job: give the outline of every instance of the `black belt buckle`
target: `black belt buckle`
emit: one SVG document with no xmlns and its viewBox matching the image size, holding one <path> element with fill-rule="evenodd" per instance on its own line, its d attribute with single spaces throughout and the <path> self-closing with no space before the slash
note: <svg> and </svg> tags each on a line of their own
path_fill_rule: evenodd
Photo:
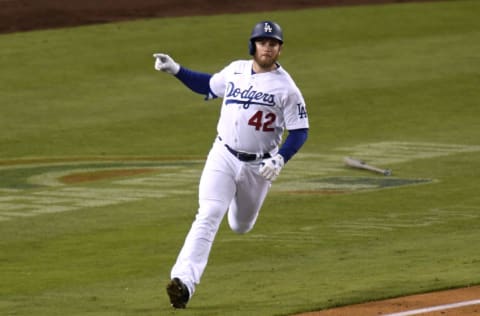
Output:
<svg viewBox="0 0 480 316">
<path fill-rule="evenodd" d="M 257 155 L 253 154 L 250 154 L 242 152 L 236 152 L 236 157 L 241 161 L 252 161 L 257 159 Z"/>
<path fill-rule="evenodd" d="M 225 144 L 225 146 L 230 153 L 231 153 L 238 159 L 245 162 L 252 161 L 259 159 L 269 158 L 271 157 L 269 153 L 258 156 L 256 154 L 252 154 L 243 152 L 239 152 L 233 149 L 229 146 Z"/>
<path fill-rule="evenodd" d="M 246 162 L 247 161 L 252 161 L 257 159 L 257 156 L 254 154 L 250 154 L 242 152 L 237 151 L 225 144 L 225 146 L 231 154 L 235 156 L 238 160 Z"/>
</svg>

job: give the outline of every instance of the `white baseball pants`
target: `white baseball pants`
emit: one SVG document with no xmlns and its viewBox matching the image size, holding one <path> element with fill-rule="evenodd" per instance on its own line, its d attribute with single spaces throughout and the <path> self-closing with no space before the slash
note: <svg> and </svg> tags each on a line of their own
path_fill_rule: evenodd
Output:
<svg viewBox="0 0 480 316">
<path fill-rule="evenodd" d="M 206 267 L 211 248 L 217 232 L 223 218 L 228 210 L 228 222 L 231 229 L 235 232 L 241 234 L 249 232 L 253 227 L 270 186 L 270 182 L 263 178 L 258 172 L 260 160 L 249 162 L 242 162 L 229 152 L 221 141 L 217 139 L 210 151 L 201 176 L 199 188 L 199 207 L 198 212 L 183 245 L 176 262 L 171 271 L 171 278 L 177 277 L 181 279 L 188 288 L 191 298 L 195 290 L 195 285 L 200 283 L 201 277 Z"/>
</svg>

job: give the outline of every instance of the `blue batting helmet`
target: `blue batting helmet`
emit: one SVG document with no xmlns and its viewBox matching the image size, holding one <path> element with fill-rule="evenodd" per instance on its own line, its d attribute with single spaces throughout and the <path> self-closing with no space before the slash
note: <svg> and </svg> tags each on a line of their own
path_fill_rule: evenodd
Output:
<svg viewBox="0 0 480 316">
<path fill-rule="evenodd" d="M 254 55 L 255 51 L 255 40 L 259 38 L 272 38 L 278 40 L 283 45 L 283 33 L 281 27 L 276 23 L 272 21 L 263 21 L 256 24 L 252 30 L 249 42 L 249 51 L 250 55 Z"/>
</svg>

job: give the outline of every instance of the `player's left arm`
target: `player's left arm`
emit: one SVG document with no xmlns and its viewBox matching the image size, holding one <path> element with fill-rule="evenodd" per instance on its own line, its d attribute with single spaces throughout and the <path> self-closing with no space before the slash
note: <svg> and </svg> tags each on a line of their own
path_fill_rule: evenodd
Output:
<svg viewBox="0 0 480 316">
<path fill-rule="evenodd" d="M 300 91 L 296 87 L 291 94 L 289 94 L 285 101 L 287 105 L 284 109 L 285 126 L 288 131 L 288 136 L 280 148 L 279 153 L 284 159 L 285 163 L 291 159 L 305 143 L 308 137 L 309 125 L 308 117 L 304 99 Z"/>
<path fill-rule="evenodd" d="M 308 137 L 308 133 L 309 129 L 307 128 L 303 128 L 301 129 L 289 130 L 288 135 L 285 141 L 281 147 L 278 153 L 283 157 L 285 163 L 289 161 L 298 151 L 302 147 L 306 141 Z"/>
<path fill-rule="evenodd" d="M 288 135 L 285 141 L 276 155 L 262 161 L 259 171 L 261 175 L 270 181 L 275 180 L 279 174 L 285 163 L 291 159 L 305 143 L 308 137 L 309 126 L 305 103 L 300 92 L 297 89 L 297 93 L 294 93 L 287 98 L 287 102 L 285 102 L 291 106 L 287 106 L 284 112 L 286 127 L 288 131 Z"/>
</svg>

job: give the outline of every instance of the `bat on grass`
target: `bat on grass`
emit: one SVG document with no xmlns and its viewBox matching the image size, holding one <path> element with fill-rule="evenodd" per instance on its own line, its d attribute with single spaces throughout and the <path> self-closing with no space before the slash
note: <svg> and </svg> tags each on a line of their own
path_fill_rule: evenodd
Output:
<svg viewBox="0 0 480 316">
<path fill-rule="evenodd" d="M 347 166 L 355 168 L 363 169 L 379 173 L 385 175 L 383 176 L 388 176 L 392 175 L 392 173 L 391 169 L 383 169 L 372 166 L 367 164 L 363 161 L 349 157 L 344 157 L 344 162 Z"/>
</svg>

